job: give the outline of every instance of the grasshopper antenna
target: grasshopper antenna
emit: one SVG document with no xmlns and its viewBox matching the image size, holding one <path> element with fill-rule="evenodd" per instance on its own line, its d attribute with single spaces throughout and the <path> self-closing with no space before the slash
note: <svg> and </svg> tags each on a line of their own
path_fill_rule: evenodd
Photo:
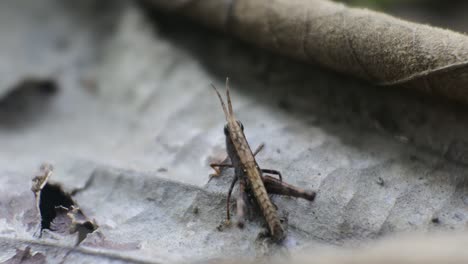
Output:
<svg viewBox="0 0 468 264">
<path fill-rule="evenodd" d="M 227 77 L 226 80 L 226 85 L 225 83 L 226 89 L 226 94 L 228 106 L 229 114 L 232 119 L 234 115 L 233 114 L 233 110 L 230 96 L 229 87 L 229 77 Z"/>
<path fill-rule="evenodd" d="M 214 89 L 219 99 L 225 115 L 226 120 L 228 120 L 229 116 L 228 112 L 226 108 L 226 106 L 222 98 L 222 97 L 215 86 L 211 83 L 212 88 Z"/>
</svg>

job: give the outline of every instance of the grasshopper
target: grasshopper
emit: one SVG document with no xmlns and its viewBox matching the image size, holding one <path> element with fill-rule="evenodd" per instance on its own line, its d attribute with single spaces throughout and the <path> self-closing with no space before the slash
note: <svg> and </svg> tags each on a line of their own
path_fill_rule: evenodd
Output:
<svg viewBox="0 0 468 264">
<path fill-rule="evenodd" d="M 218 164 L 214 163 L 209 165 L 217 172 L 211 176 L 218 176 L 222 167 L 233 167 L 235 170 L 235 175 L 228 192 L 227 203 L 227 223 L 230 223 L 230 214 L 229 210 L 231 194 L 236 183 L 239 179 L 239 195 L 237 199 L 237 212 L 239 220 L 238 226 L 243 228 L 244 222 L 243 223 L 244 212 L 247 200 L 247 193 L 251 193 L 258 205 L 266 221 L 271 236 L 274 241 L 281 241 L 286 235 L 277 212 L 276 206 L 271 201 L 268 193 L 286 195 L 303 198 L 308 200 L 313 201 L 315 197 L 315 192 L 310 191 L 306 191 L 282 182 L 282 177 L 280 172 L 274 170 L 262 169 L 258 166 L 254 156 L 264 148 L 262 143 L 253 154 L 245 136 L 243 124 L 235 118 L 233 111 L 229 90 L 229 77 L 226 80 L 226 91 L 227 107 L 221 95 L 213 84 L 212 86 L 220 101 L 227 123 L 224 128 L 224 132 L 226 139 L 226 146 L 227 152 L 232 164 L 224 164 L 224 162 Z M 279 180 L 270 176 L 264 176 L 263 173 L 274 174 L 278 175 Z"/>
</svg>

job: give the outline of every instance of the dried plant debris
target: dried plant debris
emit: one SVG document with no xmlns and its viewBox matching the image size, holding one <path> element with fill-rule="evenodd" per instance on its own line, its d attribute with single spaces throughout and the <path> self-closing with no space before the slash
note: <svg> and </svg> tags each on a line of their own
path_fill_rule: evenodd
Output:
<svg viewBox="0 0 468 264">
<path fill-rule="evenodd" d="M 97 228 L 96 222 L 87 219 L 86 217 L 73 200 L 70 194 L 64 191 L 59 184 L 53 184 L 48 182 L 53 170 L 53 166 L 47 163 L 41 165 L 39 173 L 33 178 L 33 184 L 31 188 L 36 198 L 36 206 L 41 216 L 40 231 L 40 235 L 42 235 L 42 231 L 46 229 L 50 230 L 55 233 L 64 235 L 78 233 L 77 245 L 80 243 L 86 238 L 87 234 L 94 232 Z"/>
</svg>

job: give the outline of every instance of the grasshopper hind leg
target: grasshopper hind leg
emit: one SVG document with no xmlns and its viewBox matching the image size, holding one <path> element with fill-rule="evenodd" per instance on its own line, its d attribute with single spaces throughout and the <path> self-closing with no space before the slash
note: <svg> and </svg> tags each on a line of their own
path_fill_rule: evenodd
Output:
<svg viewBox="0 0 468 264">
<path fill-rule="evenodd" d="M 282 181 L 282 176 L 280 172 L 276 170 L 268 169 L 261 169 L 262 173 L 273 174 L 273 175 L 277 175 L 280 181 Z"/>
<path fill-rule="evenodd" d="M 270 176 L 263 176 L 263 181 L 266 189 L 269 194 L 274 194 L 287 196 L 300 198 L 305 199 L 310 201 L 314 201 L 316 194 L 314 191 L 306 190 L 286 183 L 274 178 Z"/>
</svg>

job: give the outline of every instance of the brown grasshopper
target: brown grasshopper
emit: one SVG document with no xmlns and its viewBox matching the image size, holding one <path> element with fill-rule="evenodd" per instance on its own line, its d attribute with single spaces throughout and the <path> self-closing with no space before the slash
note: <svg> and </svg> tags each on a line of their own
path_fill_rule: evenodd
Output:
<svg viewBox="0 0 468 264">
<path fill-rule="evenodd" d="M 209 165 L 217 172 L 211 176 L 218 176 L 222 167 L 233 167 L 235 170 L 235 175 L 228 192 L 227 203 L 227 221 L 229 224 L 230 218 L 229 206 L 231 194 L 237 181 L 240 180 L 239 189 L 239 195 L 237 199 L 237 212 L 239 219 L 238 226 L 243 227 L 243 220 L 247 197 L 247 193 L 251 193 L 260 208 L 268 226 L 268 229 L 274 241 L 281 241 L 286 235 L 284 229 L 278 216 L 276 207 L 270 199 L 268 193 L 298 197 L 313 201 L 315 197 L 315 192 L 303 190 L 282 182 L 282 177 L 280 172 L 274 170 L 264 169 L 260 169 L 255 159 L 255 155 L 263 149 L 263 144 L 259 146 L 253 154 L 244 134 L 244 128 L 242 123 L 235 118 L 233 111 L 229 90 L 229 80 L 227 77 L 226 82 L 226 88 L 227 108 L 220 94 L 214 85 L 212 85 L 221 103 L 227 123 L 224 128 L 224 133 L 226 137 L 226 146 L 227 152 L 232 164 L 226 164 L 222 163 L 218 164 L 213 163 Z M 279 176 L 279 180 L 270 176 L 264 176 L 263 173 L 275 174 Z"/>
</svg>

